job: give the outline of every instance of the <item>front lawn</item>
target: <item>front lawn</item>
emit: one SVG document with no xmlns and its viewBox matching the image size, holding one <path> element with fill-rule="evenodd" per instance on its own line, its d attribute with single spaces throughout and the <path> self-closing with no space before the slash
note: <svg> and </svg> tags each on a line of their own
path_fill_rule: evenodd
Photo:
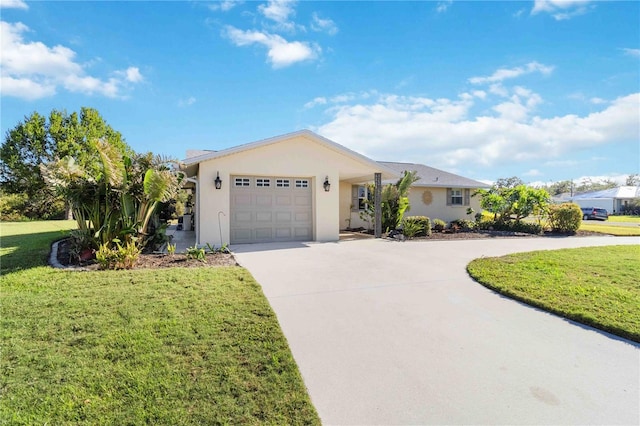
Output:
<svg viewBox="0 0 640 426">
<path fill-rule="evenodd" d="M 53 224 L 27 223 L 2 227 L 2 241 L 0 291 L 0 332 L 2 347 L 0 362 L 0 418 L 6 424 L 152 424 L 171 425 L 194 424 L 320 424 L 277 320 L 259 286 L 246 270 L 238 267 L 86 272 L 61 271 L 44 266 L 41 254 L 59 234 Z"/>
<path fill-rule="evenodd" d="M 579 229 L 585 231 L 597 232 L 600 233 L 617 236 L 640 236 L 640 226 L 635 227 L 631 226 L 617 226 L 608 224 L 608 222 L 591 221 L 587 222 L 583 221 Z"/>
<path fill-rule="evenodd" d="M 549 251 L 541 251 L 515 254 L 494 258 L 482 258 L 472 261 L 467 268 L 471 276 L 485 286 L 513 298 L 573 320 L 640 342 L 640 282 L 638 278 L 640 274 L 640 246 L 623 246 L 594 247 Z"/>
<path fill-rule="evenodd" d="M 640 216 L 626 215 L 611 215 L 613 216 L 609 216 L 609 221 L 614 222 L 635 223 L 640 224 Z"/>
</svg>

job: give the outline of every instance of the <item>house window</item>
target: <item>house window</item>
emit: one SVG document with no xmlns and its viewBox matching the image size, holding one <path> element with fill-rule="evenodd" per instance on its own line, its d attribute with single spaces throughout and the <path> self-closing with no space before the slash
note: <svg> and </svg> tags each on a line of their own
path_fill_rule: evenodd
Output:
<svg viewBox="0 0 640 426">
<path fill-rule="evenodd" d="M 250 185 L 250 179 L 248 178 L 235 178 L 234 181 L 234 186 L 237 187 L 249 187 Z"/>
<path fill-rule="evenodd" d="M 449 188 L 447 191 L 447 206 L 470 206 L 470 189 L 464 189 Z"/>
<path fill-rule="evenodd" d="M 306 179 L 296 179 L 295 184 L 296 188 L 308 188 L 309 184 L 309 181 Z"/>
<path fill-rule="evenodd" d="M 458 189 L 452 189 L 451 192 L 450 204 L 453 205 L 463 205 L 463 201 L 462 190 Z"/>
<path fill-rule="evenodd" d="M 266 178 L 256 178 L 256 187 L 270 187 L 270 179 Z"/>
<path fill-rule="evenodd" d="M 279 188 L 289 188 L 290 186 L 290 180 L 288 179 L 276 179 L 276 187 Z"/>
<path fill-rule="evenodd" d="M 373 200 L 370 198 L 374 195 L 368 190 L 367 186 L 363 186 L 354 185 L 352 188 L 352 211 L 363 211 L 367 209 L 367 205 L 372 203 Z"/>
</svg>

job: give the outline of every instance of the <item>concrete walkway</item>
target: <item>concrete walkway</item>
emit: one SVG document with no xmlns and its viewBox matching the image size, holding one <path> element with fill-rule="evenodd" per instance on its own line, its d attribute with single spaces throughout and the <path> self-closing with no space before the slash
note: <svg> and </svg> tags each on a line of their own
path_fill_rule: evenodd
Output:
<svg viewBox="0 0 640 426">
<path fill-rule="evenodd" d="M 471 280 L 464 269 L 469 260 L 482 256 L 495 256 L 512 252 L 612 244 L 640 244 L 640 238 L 589 237 L 585 238 L 530 238 L 461 241 L 399 242 L 371 239 L 330 243 L 244 245 L 233 247 L 237 260 L 257 278 L 277 315 L 324 425 L 464 424 L 640 424 L 640 346 L 499 296 Z"/>
</svg>

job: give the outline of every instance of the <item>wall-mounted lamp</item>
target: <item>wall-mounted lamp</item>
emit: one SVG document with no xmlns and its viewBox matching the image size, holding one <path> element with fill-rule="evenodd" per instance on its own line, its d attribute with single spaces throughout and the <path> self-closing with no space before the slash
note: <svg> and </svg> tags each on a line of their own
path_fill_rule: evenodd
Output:
<svg viewBox="0 0 640 426">
<path fill-rule="evenodd" d="M 221 189 L 222 181 L 219 176 L 219 172 L 217 172 L 217 175 L 214 181 L 215 187 L 215 189 Z"/>
<path fill-rule="evenodd" d="M 325 192 L 329 192 L 330 190 L 330 186 L 331 186 L 328 179 L 328 176 L 327 176 L 324 181 L 323 185 Z"/>
</svg>

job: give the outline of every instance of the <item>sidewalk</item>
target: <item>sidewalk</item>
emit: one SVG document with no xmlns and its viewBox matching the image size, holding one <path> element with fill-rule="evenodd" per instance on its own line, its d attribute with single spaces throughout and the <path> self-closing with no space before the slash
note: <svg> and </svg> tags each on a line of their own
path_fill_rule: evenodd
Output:
<svg viewBox="0 0 640 426">
<path fill-rule="evenodd" d="M 185 252 L 187 248 L 195 245 L 196 239 L 195 231 L 177 230 L 177 224 L 172 224 L 167 228 L 166 235 L 171 237 L 170 243 L 176 245 L 176 253 L 181 253 Z M 166 253 L 166 246 L 164 250 Z"/>
</svg>

